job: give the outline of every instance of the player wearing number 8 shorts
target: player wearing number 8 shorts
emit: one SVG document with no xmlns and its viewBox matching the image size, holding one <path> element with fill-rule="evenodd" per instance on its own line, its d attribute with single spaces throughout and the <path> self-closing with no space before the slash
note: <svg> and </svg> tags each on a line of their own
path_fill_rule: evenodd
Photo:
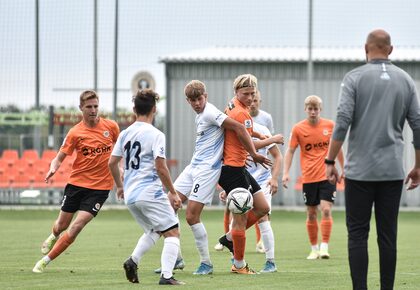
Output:
<svg viewBox="0 0 420 290">
<path fill-rule="evenodd" d="M 213 266 L 210 257 L 208 245 L 208 238 L 206 230 L 200 219 L 201 213 L 205 204 L 210 204 L 221 172 L 223 150 L 224 146 L 224 129 L 229 129 L 236 133 L 239 139 L 249 151 L 251 156 L 265 159 L 257 153 L 250 136 L 246 130 L 245 126 L 229 117 L 207 101 L 208 96 L 203 82 L 197 80 L 193 80 L 186 85 L 184 92 L 186 96 L 186 100 L 197 114 L 195 121 L 196 127 L 196 139 L 195 150 L 190 163 L 175 181 L 174 186 L 183 202 L 188 201 L 186 211 L 186 219 L 192 231 L 200 257 L 200 265 L 193 274 L 202 275 L 212 274 L 213 270 Z"/>
</svg>

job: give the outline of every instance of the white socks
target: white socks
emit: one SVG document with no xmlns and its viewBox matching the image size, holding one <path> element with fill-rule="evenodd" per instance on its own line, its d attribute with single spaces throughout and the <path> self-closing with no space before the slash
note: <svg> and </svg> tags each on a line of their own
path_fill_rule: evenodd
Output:
<svg viewBox="0 0 420 290">
<path fill-rule="evenodd" d="M 274 236 L 270 221 L 266 221 L 258 224 L 260 228 L 261 236 L 264 246 L 266 250 L 266 259 L 269 260 L 274 260 L 274 256 L 275 244 Z"/>
<path fill-rule="evenodd" d="M 173 274 L 172 271 L 173 269 L 177 259 L 180 246 L 180 242 L 178 237 L 168 237 L 164 239 L 164 244 L 161 257 L 161 272 L 164 278 L 167 279 L 171 278 Z"/>
<path fill-rule="evenodd" d="M 208 243 L 208 238 L 206 230 L 203 223 L 198 223 L 191 226 L 190 226 L 193 233 L 198 251 L 200 256 L 201 262 L 210 265 L 212 265 L 210 258 Z"/>
<path fill-rule="evenodd" d="M 148 232 L 147 234 L 145 233 L 140 237 L 136 246 L 131 256 L 132 260 L 138 265 L 141 259 L 147 251 L 149 251 L 155 244 L 160 237 L 160 235 L 155 232 Z"/>
</svg>

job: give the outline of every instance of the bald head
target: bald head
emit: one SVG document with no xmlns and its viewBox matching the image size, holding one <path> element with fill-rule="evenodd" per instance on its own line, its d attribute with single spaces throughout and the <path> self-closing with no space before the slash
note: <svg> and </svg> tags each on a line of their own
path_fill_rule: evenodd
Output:
<svg viewBox="0 0 420 290">
<path fill-rule="evenodd" d="M 393 48 L 391 44 L 391 37 L 386 31 L 381 29 L 377 29 L 370 32 L 366 40 L 365 49 L 368 61 L 372 59 L 387 59 L 389 54 L 391 53 Z"/>
</svg>

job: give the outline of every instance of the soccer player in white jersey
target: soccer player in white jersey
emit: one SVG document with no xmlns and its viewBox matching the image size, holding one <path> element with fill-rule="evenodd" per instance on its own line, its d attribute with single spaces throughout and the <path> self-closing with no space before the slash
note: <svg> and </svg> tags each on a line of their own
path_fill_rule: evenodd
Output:
<svg viewBox="0 0 420 290">
<path fill-rule="evenodd" d="M 265 248 L 266 262 L 260 273 L 271 273 L 277 271 L 274 254 L 275 250 L 275 243 L 273 231 L 271 225 L 269 216 L 271 213 L 271 205 L 272 195 L 276 194 L 278 190 L 278 180 L 282 165 L 283 157 L 281 152 L 276 144 L 271 144 L 258 150 L 258 153 L 268 157 L 269 152 L 273 158 L 273 164 L 272 168 L 266 168 L 259 164 L 250 163 L 247 169 L 261 187 L 265 197 L 270 207 L 270 213 L 259 219 L 258 223 L 261 231 L 261 239 Z M 272 136 L 268 129 L 268 128 L 255 122 L 253 125 L 253 130 L 265 136 Z M 226 194 L 223 190 L 219 196 L 222 201 L 226 201 Z M 229 222 L 226 218 L 224 222 Z"/>
<path fill-rule="evenodd" d="M 268 128 L 271 134 L 275 133 L 274 132 L 273 120 L 271 114 L 261 109 L 260 108 L 262 102 L 261 95 L 259 90 L 257 90 L 257 92 L 251 104 L 250 109 L 250 114 L 254 122 L 264 126 Z"/>
<path fill-rule="evenodd" d="M 166 162 L 165 149 L 165 135 L 151 124 L 156 110 L 156 103 L 158 96 L 153 90 L 145 89 L 138 92 L 133 98 L 136 121 L 120 134 L 109 161 L 109 166 L 115 182 L 118 198 L 123 198 L 131 214 L 144 231 L 131 255 L 123 264 L 127 279 L 133 283 L 138 283 L 137 266 L 145 253 L 150 249 L 162 235 L 165 239 L 161 257 L 162 273 L 159 281 L 159 285 L 179 285 L 184 283 L 174 279 L 172 273 L 178 254 L 180 246 L 179 235 L 179 221 L 175 211 L 181 207 L 181 201 L 174 188 Z M 124 183 L 121 179 L 119 164 L 123 159 L 124 177 Z M 168 191 L 167 195 L 163 190 L 162 183 Z"/>
<path fill-rule="evenodd" d="M 267 164 L 271 165 L 271 161 L 262 155 L 257 153 L 253 142 L 244 125 L 230 118 L 219 110 L 213 105 L 207 101 L 208 96 L 206 90 L 205 84 L 198 80 L 193 80 L 186 85 L 184 91 L 187 101 L 197 114 L 195 121 L 197 132 L 195 151 L 192 157 L 191 163 L 187 166 L 176 180 L 174 186 L 183 202 L 188 200 L 186 211 L 186 219 L 193 233 L 198 251 L 200 256 L 200 265 L 193 274 L 200 275 L 213 274 L 213 266 L 210 257 L 208 245 L 208 238 L 206 230 L 200 219 L 201 213 L 205 204 L 210 204 L 221 172 L 223 148 L 224 146 L 224 129 L 229 129 L 235 132 L 239 139 L 255 162 Z M 265 143 L 273 142 L 273 140 L 265 139 Z"/>
</svg>

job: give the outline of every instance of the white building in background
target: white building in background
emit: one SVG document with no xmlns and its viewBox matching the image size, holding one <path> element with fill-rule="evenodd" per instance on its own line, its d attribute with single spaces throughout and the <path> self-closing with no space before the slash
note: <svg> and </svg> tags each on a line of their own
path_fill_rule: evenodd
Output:
<svg viewBox="0 0 420 290">
<path fill-rule="evenodd" d="M 176 176 L 188 163 L 194 150 L 195 138 L 195 131 L 194 126 L 195 114 L 185 100 L 183 89 L 186 83 L 194 78 L 205 82 L 209 95 L 210 102 L 223 110 L 233 95 L 232 83 L 237 75 L 245 73 L 252 73 L 259 79 L 259 89 L 263 100 L 262 109 L 272 114 L 276 132 L 281 133 L 285 136 L 287 144 L 292 126 L 298 121 L 305 118 L 303 101 L 310 94 L 315 94 L 321 96 L 324 102 L 322 115 L 327 118 L 334 119 L 341 80 L 348 71 L 364 63 L 365 57 L 362 47 L 353 48 L 337 47 L 314 48 L 312 53 L 313 63 L 313 74 L 312 91 L 308 91 L 307 78 L 307 67 L 308 53 L 307 48 L 297 47 L 213 47 L 205 49 L 196 50 L 178 54 L 161 56 L 160 60 L 165 66 L 167 95 L 166 106 L 166 129 L 169 158 L 178 160 L 178 166 L 172 171 Z M 420 47 L 395 47 L 390 59 L 410 74 L 416 82 L 417 88 L 420 88 Z M 274 197 L 273 204 L 292 205 L 302 205 L 301 195 L 294 190 L 290 189 Z M 407 130 L 405 136 L 406 144 L 405 157 L 406 169 L 411 168 L 414 161 L 414 150 L 411 144 L 412 137 Z M 410 192 L 404 192 L 401 206 L 420 206 L 420 197 L 417 190 Z M 300 175 L 299 162 L 293 162 L 291 170 L 292 184 Z M 344 194 L 338 194 L 336 204 L 344 205 Z"/>
</svg>

